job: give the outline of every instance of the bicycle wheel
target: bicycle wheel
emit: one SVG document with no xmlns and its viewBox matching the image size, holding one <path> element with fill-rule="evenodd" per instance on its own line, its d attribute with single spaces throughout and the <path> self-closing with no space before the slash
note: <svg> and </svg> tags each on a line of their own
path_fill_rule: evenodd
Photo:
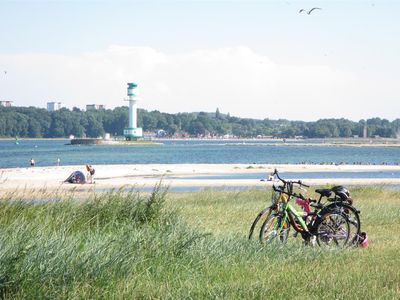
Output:
<svg viewBox="0 0 400 300">
<path fill-rule="evenodd" d="M 279 236 L 279 240 L 283 243 L 287 241 L 289 234 L 290 228 L 290 224 L 286 219 L 284 224 L 282 224 L 283 219 L 281 215 L 275 214 L 271 214 L 265 221 L 262 226 L 260 231 L 259 238 L 261 243 L 266 244 L 270 244 L 274 241 L 278 239 L 275 238 Z"/>
<path fill-rule="evenodd" d="M 347 244 L 349 240 L 350 232 L 350 228 L 349 221 L 346 215 L 341 213 L 332 211 L 326 213 L 321 216 L 317 223 L 316 232 L 315 230 L 318 245 L 322 247 L 331 249 L 340 248 L 344 248 Z"/>
<path fill-rule="evenodd" d="M 350 229 L 349 242 L 353 243 L 357 242 L 358 237 L 361 232 L 361 223 L 359 215 L 359 211 L 354 207 L 348 204 L 344 203 L 335 203 L 325 207 L 331 211 L 337 212 L 343 214 L 347 217 L 349 223 Z"/>
<path fill-rule="evenodd" d="M 253 222 L 251 226 L 248 238 L 251 239 L 255 229 L 258 223 L 261 219 L 265 217 L 268 218 L 270 215 L 272 211 L 271 207 L 269 207 L 264 209 L 257 215 L 257 216 Z"/>
</svg>

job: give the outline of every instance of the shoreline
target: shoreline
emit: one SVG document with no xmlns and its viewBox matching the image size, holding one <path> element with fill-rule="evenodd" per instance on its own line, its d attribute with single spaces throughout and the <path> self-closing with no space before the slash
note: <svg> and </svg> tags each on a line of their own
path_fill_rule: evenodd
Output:
<svg viewBox="0 0 400 300">
<path fill-rule="evenodd" d="M 306 147 L 310 146 L 315 147 L 315 146 L 326 147 L 339 147 L 343 146 L 356 147 L 400 147 L 400 139 L 396 138 L 328 138 L 324 139 L 318 138 L 301 139 L 289 138 L 286 139 L 282 138 L 207 138 L 151 138 L 151 142 L 156 145 L 165 142 L 183 142 L 187 141 L 208 142 L 229 142 L 227 143 L 236 142 L 248 143 L 255 142 L 271 142 L 271 146 L 299 146 Z M 72 141 L 68 138 L 18 138 L 18 141 Z M 118 140 L 110 140 L 104 144 L 111 145 L 131 145 L 128 143 L 119 143 Z M 14 141 L 15 138 L 10 137 L 8 138 L 0 138 L 0 141 Z"/>
<path fill-rule="evenodd" d="M 101 190 L 125 187 L 153 187 L 162 179 L 163 183 L 173 188 L 186 187 L 220 187 L 224 186 L 231 187 L 239 186 L 258 187 L 272 186 L 272 182 L 262 182 L 258 179 L 243 179 L 234 177 L 235 174 L 265 174 L 265 178 L 276 168 L 281 172 L 298 172 L 302 173 L 313 172 L 368 172 L 391 171 L 400 172 L 400 166 L 388 165 L 306 165 L 280 164 L 262 164 L 258 165 L 240 164 L 147 164 L 145 165 L 95 165 L 95 184 L 71 184 L 62 182 L 74 171 L 78 170 L 86 174 L 85 165 L 41 167 L 0 169 L 0 192 L 7 192 L 21 190 L 33 190 L 37 189 L 54 190 L 77 190 L 85 192 L 95 189 Z M 333 178 L 322 178 L 302 179 L 304 183 L 311 185 L 341 184 L 352 185 L 371 185 L 400 184 L 400 178 Z M 224 175 L 225 179 L 208 179 L 201 176 Z M 233 175 L 232 179 L 226 179 L 228 175 Z"/>
</svg>

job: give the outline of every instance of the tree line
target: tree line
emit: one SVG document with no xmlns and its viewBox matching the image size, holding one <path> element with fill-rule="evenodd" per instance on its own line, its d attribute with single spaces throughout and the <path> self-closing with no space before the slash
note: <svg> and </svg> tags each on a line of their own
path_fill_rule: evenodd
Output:
<svg viewBox="0 0 400 300">
<path fill-rule="evenodd" d="M 356 122 L 346 119 L 322 119 L 313 122 L 263 119 L 265 120 L 236 117 L 220 113 L 218 109 L 212 113 L 201 112 L 197 113 L 182 113 L 172 114 L 138 109 L 138 126 L 143 128 L 144 132 L 151 134 L 157 134 L 172 137 L 220 137 L 228 135 L 232 137 L 245 138 L 266 137 L 289 138 L 297 137 L 312 138 L 329 138 L 363 136 L 365 126 L 367 127 L 368 137 L 376 136 L 390 138 L 400 137 L 400 118 L 393 121 L 376 118 Z M 71 110 L 64 108 L 50 113 L 45 109 L 33 107 L 0 107 L 0 137 L 58 138 L 73 136 L 78 137 L 98 137 L 108 133 L 114 136 L 121 136 L 124 128 L 128 126 L 128 107 L 118 107 L 114 109 L 83 111 L 75 107 Z"/>
</svg>

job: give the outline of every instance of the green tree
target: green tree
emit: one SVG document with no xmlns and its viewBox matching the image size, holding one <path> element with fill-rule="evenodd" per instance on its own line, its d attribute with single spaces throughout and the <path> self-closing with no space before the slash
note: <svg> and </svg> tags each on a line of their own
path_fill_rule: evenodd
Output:
<svg viewBox="0 0 400 300">
<path fill-rule="evenodd" d="M 217 108 L 215 114 L 215 118 L 217 119 L 221 119 L 221 115 L 219 109 L 220 108 Z"/>
<path fill-rule="evenodd" d="M 29 125 L 28 130 L 28 136 L 34 138 L 38 138 L 42 137 L 41 129 L 41 125 L 40 124 L 37 120 L 30 118 L 28 122 Z"/>
<path fill-rule="evenodd" d="M 88 124 L 86 128 L 86 135 L 89 137 L 96 138 L 104 135 L 105 132 L 101 123 L 100 121 L 95 118 L 95 116 L 91 114 L 92 115 L 88 115 L 87 122 L 88 120 Z"/>
<path fill-rule="evenodd" d="M 193 120 L 195 121 L 192 121 L 188 129 L 188 132 L 193 135 L 203 135 L 207 132 L 206 131 L 205 127 L 203 123 L 197 120 Z"/>
</svg>

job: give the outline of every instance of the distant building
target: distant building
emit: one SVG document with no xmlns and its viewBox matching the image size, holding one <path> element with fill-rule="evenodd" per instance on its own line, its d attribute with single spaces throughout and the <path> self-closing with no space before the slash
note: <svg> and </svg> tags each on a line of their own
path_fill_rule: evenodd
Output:
<svg viewBox="0 0 400 300">
<path fill-rule="evenodd" d="M 105 105 L 99 104 L 90 104 L 86 105 L 86 111 L 94 110 L 98 110 L 105 109 Z"/>
<path fill-rule="evenodd" d="M 61 109 L 62 105 L 62 103 L 60 102 L 48 102 L 47 105 L 47 109 L 49 112 L 56 111 L 60 109 Z"/>
<path fill-rule="evenodd" d="M 363 128 L 363 138 L 367 138 L 368 136 L 368 129 L 366 123 Z"/>
<path fill-rule="evenodd" d="M 0 101 L 0 106 L 7 107 L 12 107 L 12 105 L 13 101 Z"/>
</svg>

